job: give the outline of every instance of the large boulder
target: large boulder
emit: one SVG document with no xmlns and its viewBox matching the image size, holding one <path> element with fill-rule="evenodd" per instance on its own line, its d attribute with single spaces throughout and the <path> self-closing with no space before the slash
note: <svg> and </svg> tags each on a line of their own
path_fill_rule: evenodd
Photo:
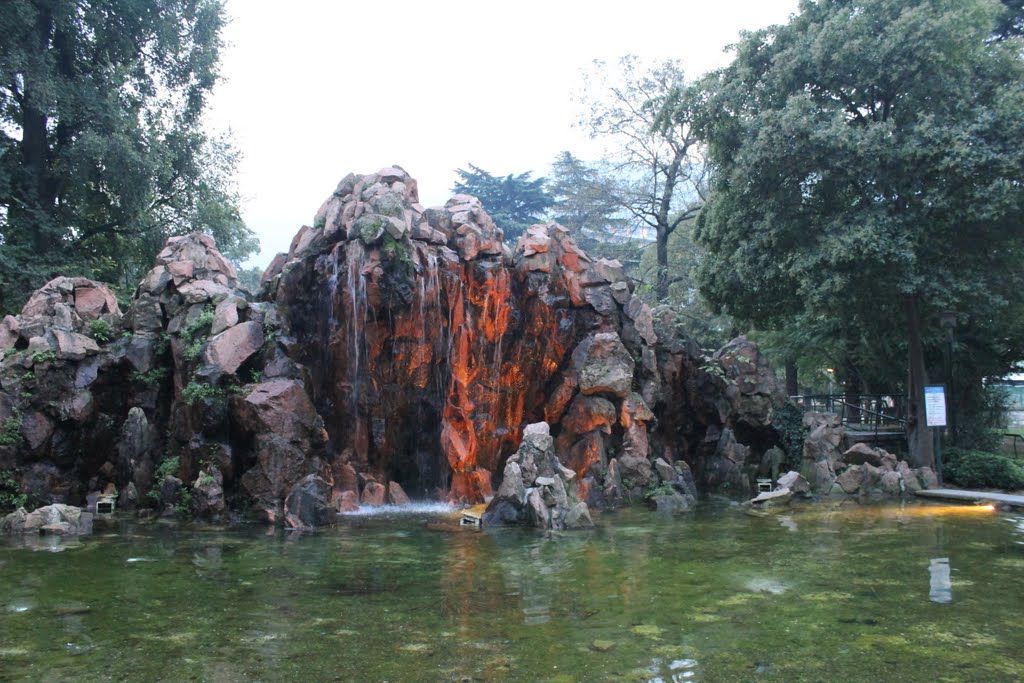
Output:
<svg viewBox="0 0 1024 683">
<path fill-rule="evenodd" d="M 93 515 L 77 507 L 61 504 L 52 504 L 37 509 L 30 513 L 21 508 L 5 516 L 0 522 L 0 533 L 16 535 L 27 534 L 71 535 L 84 535 L 92 533 Z"/>
<path fill-rule="evenodd" d="M 289 528 L 307 530 L 326 525 L 331 522 L 334 516 L 334 511 L 331 504 L 331 486 L 323 479 L 315 474 L 310 474 L 295 484 L 289 493 L 285 501 L 285 523 Z"/>
<path fill-rule="evenodd" d="M 579 377 L 579 390 L 586 395 L 603 393 L 623 398 L 628 396 L 632 387 L 635 363 L 633 359 L 617 334 L 613 332 L 600 332 L 589 336 L 580 343 L 572 354 L 572 360 Z"/>
<path fill-rule="evenodd" d="M 575 472 L 563 466 L 555 455 L 549 425 L 542 422 L 529 425 L 524 429 L 522 444 L 515 454 L 510 457 L 506 465 L 502 483 L 483 515 L 483 524 L 490 525 L 517 523 L 545 529 L 590 528 L 593 523 L 586 503 L 580 500 L 577 490 Z"/>
<path fill-rule="evenodd" d="M 220 374 L 234 374 L 240 366 L 261 348 L 264 342 L 264 333 L 261 325 L 254 321 L 248 321 L 226 329 L 215 336 L 210 340 L 204 352 L 204 362 L 214 366 Z"/>
<path fill-rule="evenodd" d="M 226 506 L 223 487 L 223 478 L 219 469 L 212 468 L 208 471 L 201 471 L 193 484 L 192 491 L 192 511 L 194 517 L 211 521 L 220 521 L 226 510 Z"/>
</svg>

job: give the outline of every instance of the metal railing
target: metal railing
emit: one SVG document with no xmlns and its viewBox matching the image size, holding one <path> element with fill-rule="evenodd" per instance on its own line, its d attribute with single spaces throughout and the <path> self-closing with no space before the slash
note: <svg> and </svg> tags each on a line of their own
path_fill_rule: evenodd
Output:
<svg viewBox="0 0 1024 683">
<path fill-rule="evenodd" d="M 904 396 L 888 394 L 864 394 L 858 395 L 840 394 L 793 395 L 789 398 L 803 407 L 805 411 L 830 412 L 839 415 L 844 425 L 857 431 L 871 431 L 877 437 L 880 432 L 905 431 L 907 426 L 906 403 Z"/>
<path fill-rule="evenodd" d="M 1014 455 L 1014 459 L 1018 458 L 1018 449 L 1017 442 L 1020 441 L 1024 447 L 1024 438 L 1021 434 L 1013 433 L 1003 433 L 1004 438 L 1011 438 L 1012 440 Z"/>
</svg>

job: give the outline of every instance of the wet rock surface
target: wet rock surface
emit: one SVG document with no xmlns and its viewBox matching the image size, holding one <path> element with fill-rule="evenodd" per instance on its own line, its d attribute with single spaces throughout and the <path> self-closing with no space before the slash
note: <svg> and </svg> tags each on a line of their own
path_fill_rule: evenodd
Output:
<svg viewBox="0 0 1024 683">
<path fill-rule="evenodd" d="M 593 523 L 587 504 L 579 498 L 576 471 L 565 467 L 555 454 L 554 444 L 548 423 L 541 422 L 525 426 L 521 446 L 507 461 L 501 486 L 484 513 L 483 520 L 484 525 L 523 524 L 543 529 L 571 529 L 592 527 Z"/>
<path fill-rule="evenodd" d="M 513 249 L 477 199 L 459 194 L 438 208 L 419 204 L 417 182 L 397 166 L 368 175 L 348 175 L 264 275 L 258 297 L 240 288 L 234 268 L 206 234 L 170 238 L 123 313 L 107 287 L 83 278 L 57 278 L 34 294 L 20 314 L 0 320 L 0 419 L 19 435 L 0 446 L 0 461 L 11 464 L 22 490 L 45 502 L 83 503 L 87 491 L 133 486 L 144 505 L 162 463 L 174 462 L 174 474 L 190 491 L 215 481 L 194 514 L 215 518 L 221 506 L 254 508 L 265 520 L 306 527 L 322 523 L 321 503 L 333 511 L 418 497 L 475 503 L 501 492 L 526 426 L 545 421 L 562 470 L 524 499 L 538 514 L 547 509 L 549 526 L 580 524 L 589 517 L 568 507 L 553 521 L 550 502 L 575 485 L 581 499 L 610 504 L 642 497 L 645 489 L 665 482 L 691 498 L 700 489 L 750 492 L 752 465 L 778 440 L 771 425 L 772 406 L 782 395 L 755 344 L 741 337 L 709 359 L 682 333 L 670 308 L 652 309 L 634 293 L 620 263 L 583 253 L 566 229 L 554 223 L 530 226 Z"/>
</svg>

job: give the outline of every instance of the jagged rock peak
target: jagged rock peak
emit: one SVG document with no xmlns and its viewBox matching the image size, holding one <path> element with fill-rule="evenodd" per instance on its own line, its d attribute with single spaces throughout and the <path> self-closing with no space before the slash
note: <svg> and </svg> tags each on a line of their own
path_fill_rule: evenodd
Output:
<svg viewBox="0 0 1024 683">
<path fill-rule="evenodd" d="M 368 248 L 386 241 L 414 240 L 450 248 L 464 260 L 486 257 L 501 257 L 510 254 L 503 244 L 503 233 L 486 212 L 478 198 L 457 193 L 442 207 L 425 208 L 419 203 L 417 183 L 401 166 L 390 166 L 370 175 L 348 174 L 315 214 L 312 226 L 303 226 L 294 237 L 287 253 L 278 254 L 263 275 L 262 283 L 270 282 L 284 270 L 286 265 L 313 253 L 324 251 L 340 241 L 359 241 Z"/>
<path fill-rule="evenodd" d="M 0 352 L 14 348 L 30 348 L 34 352 L 54 351 L 59 357 L 80 358 L 99 350 L 88 334 L 91 328 L 116 329 L 120 324 L 122 314 L 115 296 L 106 285 L 83 277 L 56 277 L 33 293 L 18 316 L 5 316 L 0 323 Z"/>
</svg>

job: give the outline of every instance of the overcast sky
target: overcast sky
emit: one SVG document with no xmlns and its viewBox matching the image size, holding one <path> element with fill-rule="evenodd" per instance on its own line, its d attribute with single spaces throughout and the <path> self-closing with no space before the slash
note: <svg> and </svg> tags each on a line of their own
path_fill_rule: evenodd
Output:
<svg viewBox="0 0 1024 683">
<path fill-rule="evenodd" d="M 567 149 L 582 158 L 594 158 L 600 151 L 576 126 L 582 74 L 596 58 L 611 62 L 628 53 L 655 60 L 678 57 L 691 78 L 729 62 L 725 46 L 736 41 L 739 32 L 786 21 L 797 8 L 798 0 L 635 0 L 623 3 L 559 0 L 502 2 L 437 1 L 341 2 L 330 0 L 227 0 L 231 23 L 226 29 L 221 81 L 212 102 L 209 121 L 213 130 L 229 130 L 244 156 L 238 177 L 245 221 L 259 236 L 263 251 L 250 262 L 263 268 L 278 251 L 286 251 L 294 232 L 311 220 L 319 206 L 347 172 L 368 173 L 398 163 L 417 179 L 424 206 L 446 202 L 455 179 L 454 170 L 472 163 L 498 175 L 531 171 L 542 175 L 558 153 Z"/>
</svg>

